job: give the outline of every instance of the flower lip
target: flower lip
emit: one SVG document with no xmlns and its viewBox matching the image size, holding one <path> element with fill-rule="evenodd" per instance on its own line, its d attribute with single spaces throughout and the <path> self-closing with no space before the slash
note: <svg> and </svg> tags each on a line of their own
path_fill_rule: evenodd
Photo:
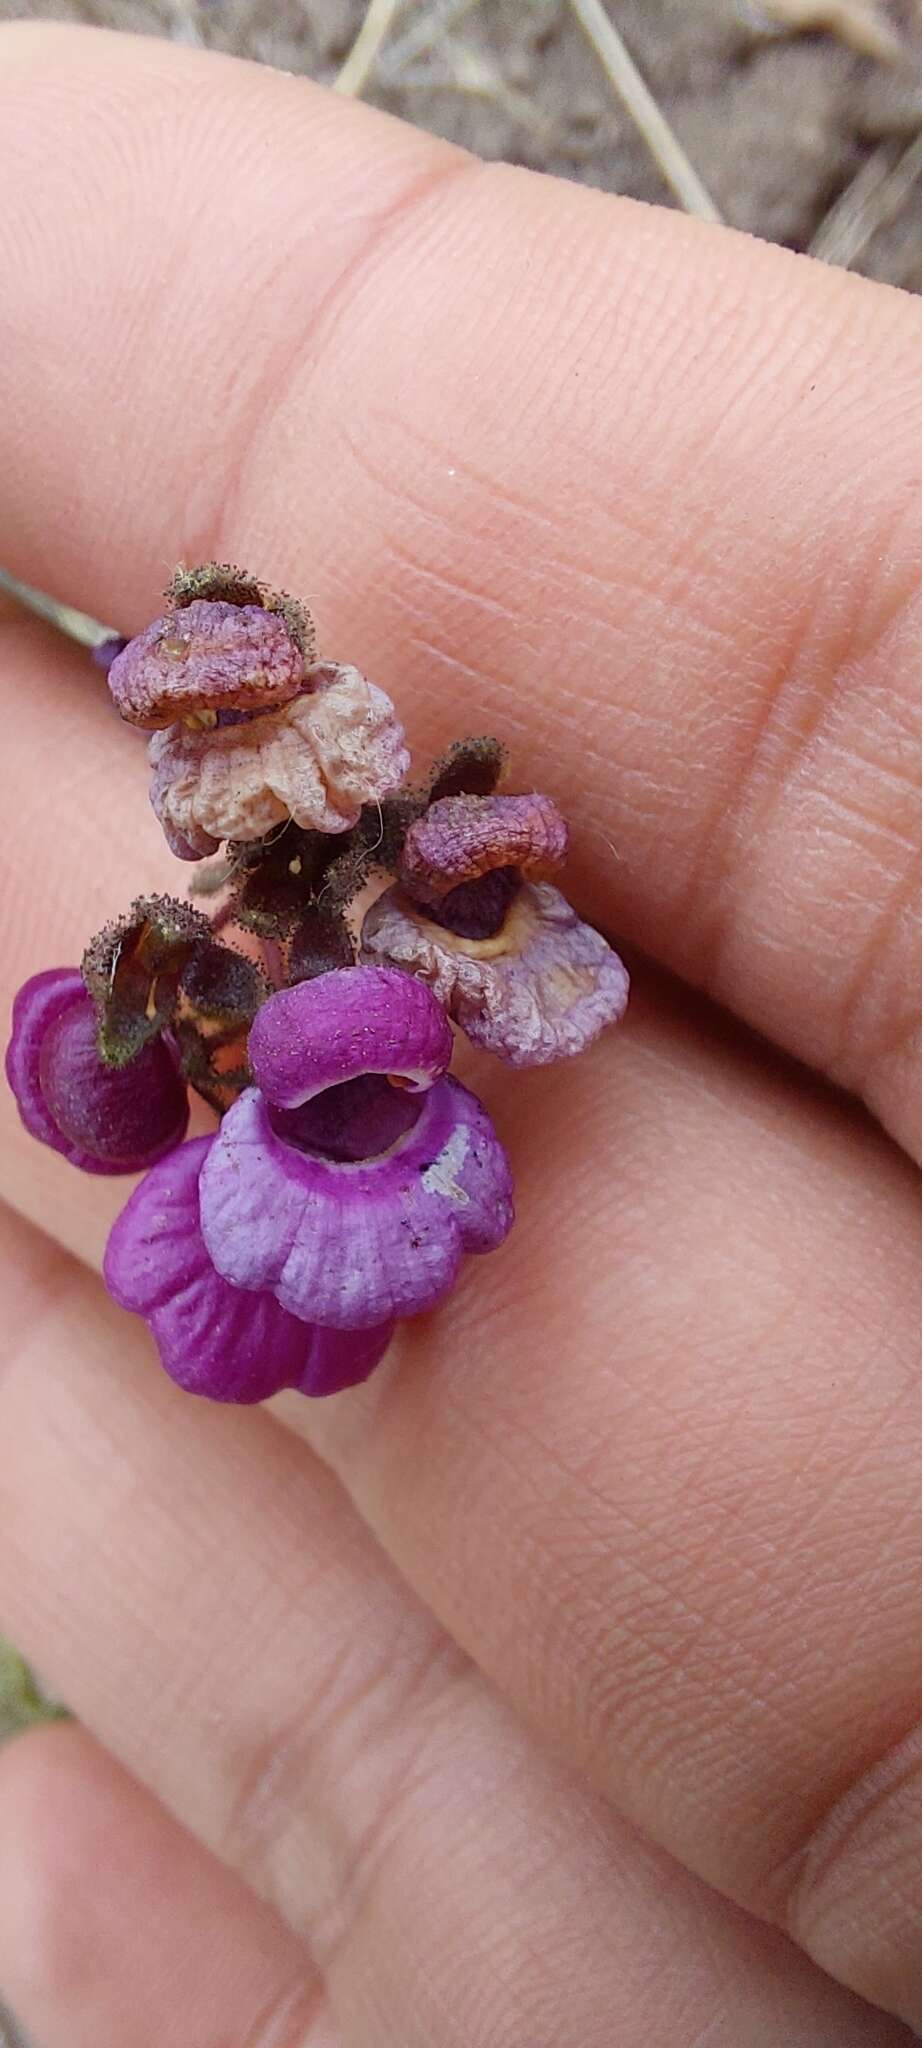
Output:
<svg viewBox="0 0 922 2048">
<path fill-rule="evenodd" d="M 499 929 L 486 937 L 469 937 L 442 924 L 399 889 L 389 889 L 370 907 L 362 927 L 362 957 L 390 961 L 423 979 L 471 1041 L 518 1068 L 542 1065 L 583 1052 L 604 1029 L 620 1020 L 627 1003 L 629 980 L 624 964 L 599 932 L 583 922 L 558 890 L 545 883 L 522 882 Z"/>
<path fill-rule="evenodd" d="M 108 672 L 109 689 L 123 719 L 151 730 L 168 726 L 184 719 L 225 712 L 264 710 L 288 702 L 305 687 L 305 655 L 281 611 L 201 598 L 157 618 L 115 657 Z"/>
<path fill-rule="evenodd" d="M 263 1005 L 255 1019 L 249 1037 L 249 1063 L 257 1086 L 276 1109 L 293 1110 L 326 1090 L 366 1075 L 396 1075 L 418 1091 L 428 1089 L 449 1067 L 452 1051 L 452 1028 L 442 1008 L 425 985 L 391 966 L 363 966 L 341 969 L 279 992 Z"/>
<path fill-rule="evenodd" d="M 464 1252 L 485 1252 L 501 1244 L 513 1222 L 512 1181 L 507 1158 L 483 1105 L 455 1081 L 445 1076 L 425 1095 L 416 1124 L 381 1157 L 343 1163 L 295 1148 L 272 1127 L 272 1112 L 257 1088 L 244 1093 L 224 1118 L 201 1175 L 201 1231 L 216 1269 L 236 1287 L 270 1292 L 289 1313 L 334 1329 L 355 1330 L 431 1309 L 451 1291 Z"/>
<path fill-rule="evenodd" d="M 189 1119 L 188 1095 L 166 1041 L 154 1039 L 125 1068 L 111 1069 L 98 1056 L 95 1009 L 77 969 L 53 969 L 32 977 L 16 995 L 13 1013 L 13 1030 L 6 1058 L 6 1073 L 24 1124 L 30 1133 L 85 1171 L 101 1174 L 134 1173 L 180 1144 Z"/>
<path fill-rule="evenodd" d="M 408 829 L 398 871 L 400 880 L 415 900 L 438 904 L 459 885 L 470 884 L 496 869 L 515 869 L 527 874 L 544 873 L 560 865 L 567 856 L 569 828 L 551 798 L 536 793 L 518 795 L 452 796 L 436 800 Z"/>
<path fill-rule="evenodd" d="M 215 1141 L 208 1138 L 189 1141 L 152 1169 L 130 1199 L 110 1234 L 103 1271 L 109 1293 L 121 1306 L 146 1318 L 168 1375 L 186 1391 L 222 1402 L 257 1403 L 289 1387 L 311 1396 L 329 1395 L 364 1380 L 382 1357 L 394 1329 L 390 1321 L 359 1331 L 335 1331 L 290 1315 L 269 1292 L 241 1291 L 217 1273 L 202 1238 L 199 1207 L 199 1176 Z"/>
</svg>

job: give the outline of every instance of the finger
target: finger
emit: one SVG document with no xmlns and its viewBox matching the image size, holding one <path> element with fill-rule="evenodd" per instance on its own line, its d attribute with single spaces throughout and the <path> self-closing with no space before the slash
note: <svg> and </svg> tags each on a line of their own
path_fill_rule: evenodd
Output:
<svg viewBox="0 0 922 2048">
<path fill-rule="evenodd" d="M 117 1320 L 94 1281 L 7 1217 L 3 1245 L 17 1283 L 0 1391 L 0 1438 L 17 1449 L 0 1467 L 0 1616 L 112 1750 L 305 1934 L 325 1977 L 334 2021 L 355 2047 L 548 2048 L 566 2038 L 596 2048 L 641 2037 L 654 2048 L 767 2048 L 793 2038 L 801 2048 L 864 2048 L 869 2016 L 777 1937 L 736 1914 L 624 1829 L 568 1773 L 545 1761 L 398 1582 L 330 1479 L 270 1417 L 214 1410 L 181 1397 L 137 1356 L 133 1327 Z M 874 2048 L 897 2048 L 902 2030 L 872 2019 Z"/>
<path fill-rule="evenodd" d="M 330 1406 L 285 1403 L 287 1419 L 323 1453 L 410 1582 L 521 1713 L 592 1776 L 624 1812 L 722 1889 L 789 1928 L 830 1972 L 922 2027 L 922 1904 L 914 1877 L 922 1850 L 922 1775 L 919 1771 L 922 1398 L 919 1387 L 920 1227 L 915 1176 L 871 1129 L 818 1098 L 810 1106 L 785 1070 L 763 1073 L 749 1054 L 693 1024 L 686 1002 L 671 1020 L 636 1005 L 620 1040 L 564 1075 L 503 1093 L 500 1116 L 516 1163 L 523 1226 L 502 1255 L 471 1274 L 437 1326 L 408 1325 L 394 1363 L 359 1393 Z"/>
<path fill-rule="evenodd" d="M 849 1837 L 838 1873 L 822 1857 L 822 1817 L 844 1811 L 845 1787 L 862 1798 L 870 1765 L 915 1723 L 919 1681 L 915 1476 L 907 1460 L 918 1425 L 909 1373 L 920 1309 L 915 1178 L 871 1132 L 706 1031 L 696 1033 L 690 1013 L 659 1020 L 637 1001 L 628 1028 L 590 1062 L 522 1080 L 514 1098 L 481 1068 L 516 1161 L 525 1227 L 504 1256 L 470 1274 L 432 1348 L 428 1332 L 407 1337 L 403 1372 L 379 1379 L 383 1400 L 339 1402 L 331 1416 L 295 1411 L 413 1582 L 522 1710 L 595 1773 L 606 1792 L 714 1882 L 794 1925 L 828 1965 L 868 1994 L 912 2012 L 920 2002 L 918 1903 L 884 1909 L 861 1835 Z M 91 1254 L 124 1190 L 86 1195 L 81 1185 L 64 1218 L 75 1249 Z M 31 1212 L 47 1214 L 44 1187 L 76 1178 L 32 1146 Z M 764 1694 L 783 1672 L 785 1691 L 767 1726 Z M 857 1915 L 839 1913 L 840 1881 L 860 1900 Z M 714 1776 L 702 1771 L 698 1745 L 707 1740 Z"/>
<path fill-rule="evenodd" d="M 336 2048 L 340 2039 L 302 1945 L 263 1904 L 188 1835 L 78 1727 L 57 1727 L 21 1737 L 0 1755 L 0 1985 L 40 2048 L 137 2048 L 224 2048 L 232 2040 L 254 2048 Z"/>
<path fill-rule="evenodd" d="M 0 460 L 9 483 L 0 517 L 0 558 L 129 627 L 149 616 L 173 559 L 235 554 L 315 599 L 324 645 L 359 660 L 410 699 L 418 739 L 435 744 L 458 719 L 502 728 L 526 780 L 553 782 L 579 824 L 579 874 L 595 909 L 801 1055 L 861 1092 L 905 1145 L 922 1148 L 917 999 L 922 931 L 914 909 L 921 840 L 922 738 L 916 656 L 922 535 L 914 466 L 919 309 L 909 300 L 719 231 L 505 168 L 471 169 L 456 151 L 290 79 L 158 44 L 14 25 L 3 30 L 0 265 Z"/>
<path fill-rule="evenodd" d="M 707 1270 L 707 1268 L 704 1269 Z"/>
</svg>

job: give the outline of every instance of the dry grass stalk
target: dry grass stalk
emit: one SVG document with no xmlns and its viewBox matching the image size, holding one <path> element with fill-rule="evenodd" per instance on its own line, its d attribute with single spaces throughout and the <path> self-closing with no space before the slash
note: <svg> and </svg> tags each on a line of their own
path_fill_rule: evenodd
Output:
<svg viewBox="0 0 922 2048">
<path fill-rule="evenodd" d="M 79 610 L 59 602 L 43 592 L 23 583 L 9 572 L 0 567 L 0 593 L 4 593 L 28 610 L 47 620 L 68 636 L 84 645 L 92 647 L 113 631 Z"/>
<path fill-rule="evenodd" d="M 404 0 L 369 0 L 362 26 L 334 83 L 334 90 L 346 95 L 357 96 L 362 93 L 375 66 L 379 51 L 396 17 L 404 4 Z"/>
<path fill-rule="evenodd" d="M 900 55 L 902 46 L 898 34 L 879 0 L 759 0 L 757 12 L 786 27 L 796 30 L 825 30 L 841 38 L 862 54 L 886 61 L 892 61 Z"/>
<path fill-rule="evenodd" d="M 575 15 L 594 48 L 614 90 L 634 121 L 670 189 L 688 213 L 713 222 L 721 220 L 719 211 L 638 70 L 618 30 L 606 12 L 601 0 L 569 0 Z"/>
<path fill-rule="evenodd" d="M 561 140 L 559 124 L 540 102 L 511 86 L 502 74 L 466 44 L 447 38 L 436 55 L 401 69 L 399 85 L 404 92 L 442 90 L 464 94 L 499 105 L 510 119 L 514 120 L 548 150 L 559 147 Z M 385 76 L 391 77 L 389 65 Z"/>
<path fill-rule="evenodd" d="M 401 34 L 395 38 L 382 55 L 381 70 L 390 79 L 396 79 L 421 58 L 427 56 L 439 41 L 467 14 L 480 4 L 480 0 L 431 0 L 431 4 L 423 9 Z"/>
<path fill-rule="evenodd" d="M 901 151 L 892 141 L 881 145 L 861 168 L 823 220 L 810 245 L 809 253 L 821 260 L 847 268 L 860 256 L 877 230 L 895 220 L 922 174 L 922 136 L 917 136 Z"/>
</svg>

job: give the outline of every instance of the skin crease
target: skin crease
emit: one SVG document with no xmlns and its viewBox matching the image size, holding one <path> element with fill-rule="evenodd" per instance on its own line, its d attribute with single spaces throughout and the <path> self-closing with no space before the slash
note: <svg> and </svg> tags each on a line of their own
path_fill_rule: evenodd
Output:
<svg viewBox="0 0 922 2048">
<path fill-rule="evenodd" d="M 411 1329 L 372 1385 L 322 1408 L 227 1416 L 182 1400 L 90 1273 L 124 1189 L 91 1186 L 27 1142 L 3 1100 L 0 1190 L 35 1225 L 5 1217 L 5 1339 L 0 1398 L 0 1621 L 72 1702 L 92 1735 L 24 1739 L 0 1758 L 0 1979 L 48 2044 L 132 2047 L 236 2048 L 243 2007 L 221 2002 L 221 1949 L 182 1907 L 201 1872 L 253 2006 L 246 2048 L 646 2041 L 736 2048 L 897 2043 L 922 2026 L 919 1721 L 922 1580 L 917 872 L 922 862 L 918 304 L 725 234 L 510 170 L 472 167 L 454 150 L 273 74 L 144 41 L 8 25 L 0 35 L 0 561 L 130 631 L 152 616 L 175 558 L 233 557 L 311 599 L 324 651 L 355 660 L 394 694 L 421 754 L 462 730 L 499 730 L 522 787 L 548 787 L 573 823 L 579 903 L 867 1102 L 888 1130 L 649 968 L 624 1027 L 572 1068 L 510 1079 L 484 1061 L 465 1065 L 516 1160 L 521 1221 L 508 1247 L 469 1274 L 445 1315 Z M 84 660 L 11 615 L 3 631 L 4 985 L 78 955 L 86 936 L 132 893 L 178 882 L 144 802 L 145 763 Z M 190 2038 L 177 1981 L 144 2018 L 131 1992 L 180 1936 L 214 2002 Z M 137 1876 L 90 1908 L 101 1800 L 118 1862 Z"/>
</svg>

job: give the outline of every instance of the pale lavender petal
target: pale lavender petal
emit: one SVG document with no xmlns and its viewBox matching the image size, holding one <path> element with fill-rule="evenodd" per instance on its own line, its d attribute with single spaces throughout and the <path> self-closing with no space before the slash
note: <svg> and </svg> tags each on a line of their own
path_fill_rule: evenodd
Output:
<svg viewBox="0 0 922 2048">
<path fill-rule="evenodd" d="M 363 958 L 391 962 L 423 980 L 471 1040 L 516 1067 L 538 1066 L 581 1053 L 606 1028 L 624 1015 L 630 982 L 622 960 L 599 933 L 581 920 L 559 891 L 549 885 L 522 883 L 499 931 L 489 938 L 468 938 L 444 928 L 397 889 L 387 890 L 370 908 L 362 930 Z"/>
<path fill-rule="evenodd" d="M 290 819 L 303 828 L 337 835 L 356 824 L 364 805 L 379 802 L 402 784 L 411 761 L 391 699 L 352 667 L 311 670 L 305 689 L 291 701 L 242 721 L 202 726 L 180 721 L 152 734 L 149 751 L 153 771 L 151 802 L 173 846 L 189 845 L 198 857 L 226 838 L 249 843 Z"/>
<path fill-rule="evenodd" d="M 85 1172 L 108 1174 L 139 1171 L 181 1142 L 189 1119 L 188 1095 L 171 1051 L 161 1038 L 150 1042 L 126 1068 L 107 1068 L 98 1054 L 95 1010 L 77 969 L 50 969 L 30 979 L 16 995 L 13 1010 L 13 1031 L 6 1057 L 6 1073 L 23 1122 L 30 1133 Z"/>
<path fill-rule="evenodd" d="M 214 1141 L 205 1137 L 182 1146 L 148 1174 L 113 1227 L 105 1255 L 104 1276 L 109 1293 L 122 1306 L 146 1318 L 168 1375 L 187 1391 L 221 1402 L 252 1403 L 265 1400 L 287 1386 L 312 1396 L 331 1394 L 366 1378 L 383 1355 L 392 1334 L 392 1322 L 359 1332 L 325 1330 L 287 1313 L 270 1293 L 245 1291 L 231 1285 L 216 1272 L 202 1238 L 199 1216 L 199 1177 Z"/>
<path fill-rule="evenodd" d="M 467 1090 L 446 1077 L 424 1095 L 417 1121 L 384 1155 L 348 1164 L 299 1151 L 273 1129 L 268 1106 L 257 1089 L 247 1091 L 225 1116 L 201 1176 L 202 1232 L 216 1267 L 238 1287 L 269 1289 L 290 1312 L 335 1328 L 360 1328 L 433 1308 L 452 1288 L 464 1250 L 485 1251 L 502 1243 L 513 1222 L 512 1183 L 508 1159 L 484 1108 Z"/>
<path fill-rule="evenodd" d="M 193 814 L 199 779 L 199 763 L 195 754 L 190 758 L 174 740 L 174 727 L 151 735 L 148 751 L 152 772 L 149 792 L 151 805 L 160 824 L 171 852 L 179 859 L 197 861 L 218 851 L 222 839 L 205 830 L 197 823 Z M 174 820 L 173 810 L 184 817 L 182 829 Z"/>
<path fill-rule="evenodd" d="M 446 1015 L 424 984 L 390 967 L 358 966 L 320 976 L 274 995 L 260 1008 L 249 1035 L 249 1062 L 255 1080 L 269 1101 L 283 1109 L 305 1103 L 324 1090 L 367 1073 L 400 1075 L 417 1088 L 425 1088 L 446 1071 L 452 1056 L 452 1032 Z"/>
</svg>

